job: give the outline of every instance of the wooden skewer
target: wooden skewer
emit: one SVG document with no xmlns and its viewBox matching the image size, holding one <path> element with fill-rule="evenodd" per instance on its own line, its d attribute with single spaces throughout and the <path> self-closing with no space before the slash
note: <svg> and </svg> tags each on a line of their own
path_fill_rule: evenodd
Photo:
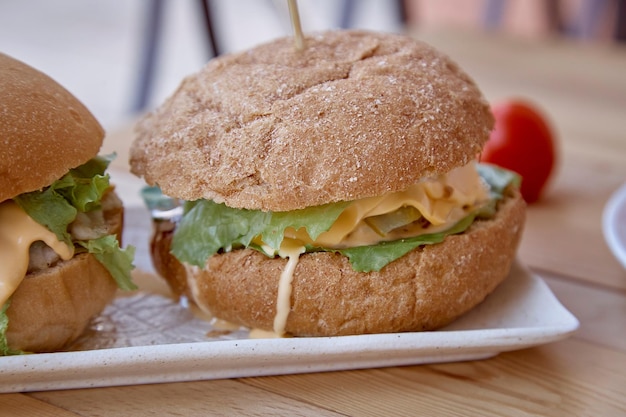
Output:
<svg viewBox="0 0 626 417">
<path fill-rule="evenodd" d="M 288 0 L 289 11 L 294 31 L 295 41 L 295 45 L 297 50 L 304 50 L 304 37 L 302 31 L 298 9 L 297 4 L 297 0 Z"/>
</svg>

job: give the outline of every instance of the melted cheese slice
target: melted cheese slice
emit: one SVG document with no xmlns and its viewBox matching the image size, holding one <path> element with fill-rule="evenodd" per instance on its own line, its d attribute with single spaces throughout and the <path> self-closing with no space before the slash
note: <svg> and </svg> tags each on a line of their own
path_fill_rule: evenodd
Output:
<svg viewBox="0 0 626 417">
<path fill-rule="evenodd" d="M 55 234 L 29 217 L 14 201 L 7 201 L 0 204 L 0 307 L 6 302 L 18 287 L 27 273 L 29 261 L 29 249 L 31 244 L 36 241 L 42 241 L 55 251 L 63 260 L 69 260 L 73 255 L 74 249 L 69 247 L 65 243 L 58 240 Z"/>
<path fill-rule="evenodd" d="M 304 244 L 328 248 L 344 248 L 377 244 L 382 241 L 388 241 L 446 230 L 466 216 L 473 209 L 488 200 L 488 190 L 477 171 L 473 162 L 438 177 L 426 179 L 410 187 L 406 191 L 389 193 L 379 197 L 366 198 L 353 202 L 344 210 L 330 229 L 313 240 L 304 229 L 295 230 L 291 228 L 285 231 L 285 237 L 301 241 Z M 414 206 L 429 223 L 426 227 L 417 223 L 407 228 L 400 228 L 382 236 L 372 229 L 365 221 L 368 217 L 390 213 L 407 206 Z"/>
</svg>

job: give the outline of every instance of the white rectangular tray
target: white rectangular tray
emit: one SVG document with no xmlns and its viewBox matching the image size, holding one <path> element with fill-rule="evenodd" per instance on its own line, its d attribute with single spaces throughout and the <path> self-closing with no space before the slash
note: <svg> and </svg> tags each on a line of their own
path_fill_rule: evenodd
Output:
<svg viewBox="0 0 626 417">
<path fill-rule="evenodd" d="M 205 342 L 190 342 L 103 348 L 90 350 L 5 357 L 0 357 L 0 392 L 15 392 L 135 384 L 286 374 L 483 359 L 503 352 L 552 342 L 566 337 L 578 327 L 578 320 L 561 305 L 541 279 L 516 264 L 509 277 L 485 302 L 451 325 L 439 331 L 429 332 L 314 338 L 252 339 L 223 338 Z M 135 325 L 144 329 L 135 335 L 136 340 L 123 339 L 122 342 L 134 343 L 143 340 L 150 344 L 150 323 L 139 319 Z M 152 296 L 138 295 L 137 308 Z M 191 317 L 178 330 L 194 324 L 198 319 Z M 210 323 L 202 321 L 203 335 Z M 120 300 L 133 300 L 126 297 Z M 163 337 L 161 333 L 154 338 Z"/>
<path fill-rule="evenodd" d="M 92 325 L 86 335 L 67 352 L 0 357 L 0 392 L 16 392 L 256 376 L 313 372 L 484 359 L 502 352 L 530 347 L 559 340 L 574 332 L 579 324 L 576 318 L 562 306 L 542 279 L 516 263 L 507 279 L 485 301 L 463 317 L 441 330 L 429 332 L 310 338 L 250 339 L 246 330 L 226 332 L 216 328 L 176 302 L 157 286 L 144 286 L 142 291 L 120 295 Z M 137 247 L 137 266 L 145 271 L 151 268 L 148 253 L 149 216 L 142 208 L 127 209 L 125 241 Z M 143 273 L 142 278 L 157 279 Z"/>
</svg>

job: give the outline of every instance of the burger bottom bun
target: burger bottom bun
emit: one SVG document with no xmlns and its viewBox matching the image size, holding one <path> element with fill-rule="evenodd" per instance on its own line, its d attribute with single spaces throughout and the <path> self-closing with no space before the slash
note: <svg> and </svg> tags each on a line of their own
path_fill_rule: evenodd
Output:
<svg viewBox="0 0 626 417">
<path fill-rule="evenodd" d="M 101 312 L 106 305 L 113 300 L 118 286 L 106 268 L 90 253 L 81 253 L 66 261 L 62 261 L 50 268 L 27 275 L 11 298 L 11 304 L 7 311 L 9 323 L 6 335 L 9 347 L 29 352 L 48 352 L 61 350 L 75 340 L 82 334 L 92 318 Z M 123 210 L 122 203 L 114 192 L 107 192 L 107 209 L 104 213 L 105 219 L 113 232 L 120 238 L 123 222 Z"/>
<path fill-rule="evenodd" d="M 444 326 L 476 306 L 502 282 L 509 273 L 522 232 L 525 219 L 525 204 L 520 194 L 516 192 L 501 201 L 495 218 L 476 221 L 466 232 L 448 237 L 440 244 L 423 246 L 384 267 L 380 272 L 363 273 L 354 271 L 347 258 L 339 254 L 324 252 L 303 254 L 300 258 L 293 277 L 290 312 L 286 324 L 286 332 L 295 336 L 326 336 L 432 330 Z M 244 249 L 213 256 L 208 261 L 205 270 L 189 269 L 188 278 L 194 301 L 202 308 L 211 312 L 215 317 L 251 328 L 272 330 L 275 313 L 279 278 L 286 265 L 286 259 L 268 257 L 254 250 Z"/>
</svg>

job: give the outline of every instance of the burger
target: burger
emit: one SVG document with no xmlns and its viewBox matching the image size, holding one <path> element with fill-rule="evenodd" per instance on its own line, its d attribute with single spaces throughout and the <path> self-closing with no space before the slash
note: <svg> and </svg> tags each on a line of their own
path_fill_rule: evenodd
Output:
<svg viewBox="0 0 626 417">
<path fill-rule="evenodd" d="M 109 183 L 109 177 L 105 172 L 111 157 L 97 156 L 104 137 L 103 129 L 90 112 L 69 92 L 45 74 L 7 55 L 0 54 L 0 355 L 28 352 L 47 352 L 63 349 L 82 334 L 92 317 L 98 314 L 113 298 L 117 288 L 130 289 L 134 287 L 130 279 L 133 248 L 120 249 L 123 214 L 122 203 Z"/>
<path fill-rule="evenodd" d="M 424 43 L 402 35 L 349 30 L 315 33 L 305 38 L 305 49 L 296 49 L 291 38 L 278 39 L 246 51 L 218 57 L 187 78 L 167 100 L 138 123 L 130 158 L 131 170 L 152 186 L 149 199 L 156 221 L 152 252 L 157 271 L 168 280 L 172 289 L 218 319 L 278 336 L 327 336 L 432 330 L 446 325 L 484 300 L 508 275 L 523 228 L 526 207 L 519 193 L 519 178 L 509 171 L 476 162 L 494 124 L 489 106 L 472 79 L 445 55 Z"/>
</svg>

